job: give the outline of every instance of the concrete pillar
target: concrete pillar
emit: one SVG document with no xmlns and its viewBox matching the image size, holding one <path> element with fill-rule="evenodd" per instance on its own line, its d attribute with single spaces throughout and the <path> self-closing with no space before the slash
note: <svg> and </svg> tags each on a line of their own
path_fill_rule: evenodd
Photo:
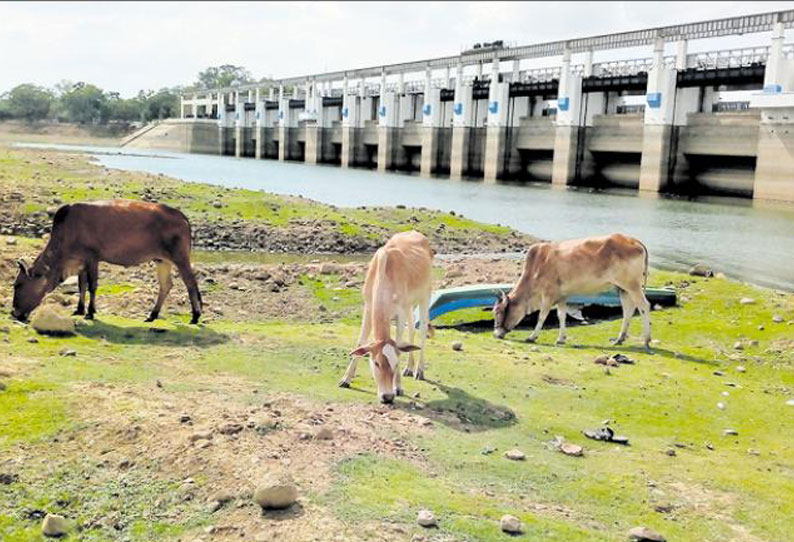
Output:
<svg viewBox="0 0 794 542">
<path fill-rule="evenodd" d="M 305 110 L 308 115 L 306 127 L 305 161 L 311 164 L 315 164 L 322 161 L 323 150 L 322 143 L 323 141 L 322 132 L 325 127 L 324 122 L 322 99 L 317 82 L 313 81 L 307 88 L 306 106 Z"/>
<path fill-rule="evenodd" d="M 639 189 L 648 192 L 659 192 L 666 189 L 671 178 L 670 171 L 672 157 L 671 148 L 673 133 L 672 128 L 675 114 L 676 70 L 667 68 L 664 63 L 664 42 L 660 37 L 654 45 L 654 60 L 648 76 L 643 134 L 643 144 L 640 170 Z"/>
<path fill-rule="evenodd" d="M 420 172 L 422 176 L 430 176 L 436 172 L 438 164 L 439 145 L 439 132 L 441 119 L 440 102 L 440 89 L 432 88 L 432 70 L 428 67 L 426 71 L 424 95 L 424 100 L 422 112 L 422 123 L 423 127 L 422 136 L 422 143 Z"/>
<path fill-rule="evenodd" d="M 483 168 L 483 178 L 486 183 L 492 183 L 504 177 L 505 161 L 505 147 L 507 136 L 507 110 L 509 103 L 509 82 L 499 83 L 499 61 L 495 58 L 492 64 L 492 70 L 489 89 L 489 98 L 485 148 Z"/>
<path fill-rule="evenodd" d="M 777 23 L 774 28 L 771 47 L 766 67 L 763 91 L 751 97 L 751 108 L 760 109 L 761 115 L 753 196 L 757 200 L 765 200 L 794 202 L 794 60 L 785 58 L 782 50 L 785 37 L 785 30 L 782 23 Z"/>
<path fill-rule="evenodd" d="M 285 96 L 283 87 L 279 88 L 279 111 L 278 115 L 279 145 L 279 160 L 284 161 L 291 158 L 291 153 L 290 155 L 292 130 L 295 126 L 295 116 L 289 106 L 290 99 Z"/>
<path fill-rule="evenodd" d="M 255 153 L 255 159 L 260 159 L 264 157 L 265 141 L 265 131 L 264 127 L 265 119 L 265 111 L 264 102 L 261 98 L 260 88 L 257 88 L 255 98 L 255 128 L 254 137 L 256 141 L 254 153 Z"/>
<path fill-rule="evenodd" d="M 245 112 L 244 111 L 244 103 L 240 99 L 240 95 L 239 91 L 235 91 L 235 117 L 234 122 L 235 144 L 235 157 L 242 157 L 243 141 L 244 137 L 243 135 L 244 131 L 243 129 Z"/>
<path fill-rule="evenodd" d="M 380 89 L 380 101 L 378 111 L 378 146 L 377 165 L 378 171 L 387 171 L 395 168 L 395 164 L 397 152 L 399 117 L 399 96 L 394 91 L 387 91 L 386 84 L 386 75 L 384 71 L 381 76 Z"/>
<path fill-rule="evenodd" d="M 360 136 L 359 124 L 360 118 L 359 104 L 360 98 L 359 93 L 353 94 L 349 92 L 349 82 L 347 76 L 345 76 L 343 87 L 342 130 L 341 167 L 350 167 L 356 165 L 356 159 Z"/>
<path fill-rule="evenodd" d="M 468 174 L 469 166 L 468 161 L 471 129 L 473 122 L 472 87 L 463 83 L 462 77 L 463 71 L 459 63 L 456 72 L 455 92 L 453 110 L 453 122 L 450 161 L 450 179 L 459 180 Z"/>
<path fill-rule="evenodd" d="M 223 156 L 225 149 L 225 139 L 227 118 L 225 93 L 219 91 L 218 96 L 218 125 L 219 135 L 218 139 L 219 141 L 218 154 Z"/>
<path fill-rule="evenodd" d="M 559 83 L 557 116 L 556 121 L 552 175 L 552 185 L 565 186 L 572 184 L 575 180 L 577 175 L 577 161 L 581 127 L 582 83 L 581 78 L 573 73 L 571 69 L 571 55 L 570 50 L 566 48 L 563 54 Z"/>
</svg>

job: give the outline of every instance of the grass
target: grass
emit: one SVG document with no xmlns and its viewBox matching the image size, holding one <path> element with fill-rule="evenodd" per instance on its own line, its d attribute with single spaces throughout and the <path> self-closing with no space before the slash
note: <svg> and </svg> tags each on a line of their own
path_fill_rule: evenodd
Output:
<svg viewBox="0 0 794 542">
<path fill-rule="evenodd" d="M 556 329 L 544 329 L 536 346 L 524 342 L 529 330 L 518 330 L 497 342 L 488 330 L 438 329 L 428 348 L 427 382 L 404 381 L 408 395 L 395 406 L 433 420 L 433 430 L 398 435 L 421 450 L 422 461 L 414 464 L 371 453 L 339 460 L 331 487 L 308 498 L 345 522 L 386 520 L 412 526 L 417 510 L 429 507 L 440 519 L 439 533 L 457 540 L 505 540 L 497 525 L 502 513 L 516 514 L 524 523 L 526 540 L 622 541 L 631 527 L 644 524 L 680 541 L 785 540 L 792 529 L 794 454 L 794 419 L 786 400 L 794 397 L 794 355 L 789 324 L 771 322 L 774 314 L 794 319 L 794 298 L 724 280 L 697 280 L 670 273 L 653 273 L 652 285 L 674 283 L 688 300 L 682 306 L 652 313 L 653 334 L 660 341 L 650 355 L 637 346 L 611 347 L 607 339 L 618 332 L 618 319 L 569 329 L 569 346 L 553 346 Z M 0 359 L 27 359 L 25 374 L 7 379 L 8 390 L 0 393 L 1 450 L 10 453 L 23 448 L 41 459 L 48 457 L 52 437 L 67 438 L 92 417 L 81 409 L 81 383 L 133 386 L 163 379 L 174 392 L 209 390 L 228 377 L 240 378 L 265 394 L 288 393 L 340 406 L 375 402 L 373 382 L 364 366 L 353 384 L 359 392 L 336 387 L 358 329 L 358 291 L 338 289 L 338 277 L 324 275 L 317 279 L 302 278 L 302 284 L 342 317 L 320 324 L 220 321 L 198 328 L 185 325 L 182 315 L 163 324 L 171 331 L 157 335 L 131 319 L 104 316 L 71 339 L 42 338 L 38 344 L 27 343 L 31 330 L 11 326 L 8 343 L 0 343 Z M 32 466 L 22 466 L 20 475 L 33 481 L 23 487 L 10 486 L 11 497 L 0 504 L 0 532 L 5 540 L 39 540 L 35 522 L 20 517 L 20 508 L 60 509 L 83 525 L 109 511 L 107 481 L 85 480 L 86 497 L 74 497 L 79 463 L 67 462 L 57 477 L 36 478 Z M 154 493 L 173 498 L 164 508 L 173 512 L 179 505 L 174 481 L 152 479 L 126 485 L 123 533 L 135 540 L 175 540 L 207 520 L 188 505 L 180 521 L 142 519 L 139 514 Z M 632 443 L 630 447 L 588 441 L 580 432 L 606 420 Z M 612 369 L 609 375 L 591 360 L 603 353 L 623 352 L 637 363 Z M 566 457 L 546 444 L 557 435 L 586 447 L 584 458 Z M 524 462 L 507 461 L 501 454 L 512 448 L 519 448 L 528 456 Z M 62 358 L 56 353 L 66 346 L 78 350 L 77 358 Z M 69 504 L 60 508 L 52 503 L 67 494 Z M 463 343 L 462 353 L 448 347 L 455 339 Z M 754 297 L 756 304 L 739 305 L 741 297 Z M 723 436 L 727 428 L 738 430 L 738 436 Z M 88 531 L 81 540 L 101 539 Z M 747 345 L 742 351 L 733 349 L 738 340 Z M 177 354 L 179 365 L 166 361 Z"/>
</svg>

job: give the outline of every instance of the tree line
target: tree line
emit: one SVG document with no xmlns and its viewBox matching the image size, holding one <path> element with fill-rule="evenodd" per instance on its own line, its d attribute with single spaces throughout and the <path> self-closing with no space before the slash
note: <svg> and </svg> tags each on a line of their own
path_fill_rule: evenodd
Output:
<svg viewBox="0 0 794 542">
<path fill-rule="evenodd" d="M 0 120 L 12 119 L 33 122 L 45 120 L 54 120 L 84 124 L 105 124 L 109 122 L 143 122 L 179 116 L 180 101 L 179 94 L 186 91 L 204 90 L 254 82 L 254 78 L 248 70 L 242 67 L 229 64 L 207 68 L 199 73 L 195 82 L 191 85 L 143 91 L 131 98 L 122 98 L 118 92 L 104 90 L 91 83 L 63 81 L 49 88 L 28 83 L 18 85 L 0 95 Z"/>
</svg>

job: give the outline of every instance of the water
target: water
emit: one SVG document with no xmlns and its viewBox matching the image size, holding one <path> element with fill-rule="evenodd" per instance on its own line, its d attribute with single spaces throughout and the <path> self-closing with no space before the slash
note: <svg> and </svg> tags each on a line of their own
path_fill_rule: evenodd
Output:
<svg viewBox="0 0 794 542">
<path fill-rule="evenodd" d="M 671 269 L 684 269 L 697 262 L 705 263 L 729 276 L 764 286 L 794 290 L 794 207 L 761 207 L 748 200 L 713 199 L 707 202 L 651 197 L 638 197 L 635 191 L 624 193 L 591 193 L 586 190 L 554 189 L 546 185 L 490 185 L 480 182 L 422 178 L 418 176 L 297 163 L 107 147 L 25 144 L 25 146 L 88 152 L 102 165 L 111 168 L 159 173 L 188 181 L 200 181 L 224 186 L 263 190 L 275 193 L 297 195 L 341 206 L 403 205 L 452 211 L 480 221 L 504 224 L 545 239 L 562 239 L 605 234 L 618 231 L 640 238 L 649 248 L 652 266 Z"/>
</svg>

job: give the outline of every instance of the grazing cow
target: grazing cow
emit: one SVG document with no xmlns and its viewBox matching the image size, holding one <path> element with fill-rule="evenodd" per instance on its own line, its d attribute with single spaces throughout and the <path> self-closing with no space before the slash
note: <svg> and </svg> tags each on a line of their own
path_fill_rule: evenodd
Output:
<svg viewBox="0 0 794 542">
<path fill-rule="evenodd" d="M 381 402 L 390 404 L 396 395 L 402 395 L 399 367 L 399 352 L 409 352 L 409 360 L 403 376 L 414 375 L 414 358 L 413 351 L 421 349 L 415 379 L 424 379 L 424 368 L 425 358 L 424 347 L 429 325 L 429 303 L 431 292 L 431 272 L 433 252 L 426 237 L 419 232 L 411 231 L 396 234 L 382 247 L 378 250 L 370 262 L 363 290 L 364 305 L 363 318 L 357 348 L 351 352 L 352 360 L 339 386 L 348 388 L 356 370 L 358 356 L 369 354 L 371 368 Z M 419 307 L 421 321 L 420 330 L 420 348 L 413 345 L 415 327 L 413 315 L 415 306 Z M 392 319 L 396 320 L 396 340 L 391 338 L 390 327 Z M 406 324 L 409 330 L 409 343 L 402 343 L 402 335 Z"/>
<path fill-rule="evenodd" d="M 494 305 L 495 324 L 495 337 L 502 338 L 528 314 L 539 310 L 537 325 L 527 341 L 535 342 L 551 308 L 556 305 L 560 328 L 557 344 L 565 343 L 566 300 L 570 295 L 597 293 L 611 286 L 618 288 L 623 311 L 623 321 L 619 336 L 614 340 L 615 344 L 621 344 L 627 336 L 630 319 L 638 307 L 643 317 L 644 329 L 643 340 L 647 348 L 650 343 L 650 305 L 643 292 L 648 270 L 648 253 L 646 248 L 639 240 L 620 234 L 613 234 L 608 236 L 566 241 L 554 243 L 545 242 L 532 245 L 528 250 L 523 271 L 518 283 Z"/>
<path fill-rule="evenodd" d="M 170 274 L 172 265 L 176 266 L 187 288 L 192 308 L 192 323 L 197 323 L 201 312 L 201 298 L 190 263 L 191 229 L 188 220 L 180 211 L 161 204 L 120 200 L 63 205 L 54 215 L 52 229 L 48 243 L 31 266 L 19 261 L 20 269 L 14 285 L 13 316 L 21 320 L 26 320 L 31 311 L 39 305 L 46 294 L 52 291 L 67 277 L 77 274 L 79 281 L 79 302 L 75 314 L 85 314 L 85 319 L 92 319 L 95 313 L 95 298 L 98 280 L 98 265 L 100 261 L 125 266 L 132 266 L 154 260 L 160 288 L 154 308 L 146 321 L 155 320 L 172 285 Z M 84 300 L 86 289 L 91 294 L 87 312 Z"/>
</svg>

